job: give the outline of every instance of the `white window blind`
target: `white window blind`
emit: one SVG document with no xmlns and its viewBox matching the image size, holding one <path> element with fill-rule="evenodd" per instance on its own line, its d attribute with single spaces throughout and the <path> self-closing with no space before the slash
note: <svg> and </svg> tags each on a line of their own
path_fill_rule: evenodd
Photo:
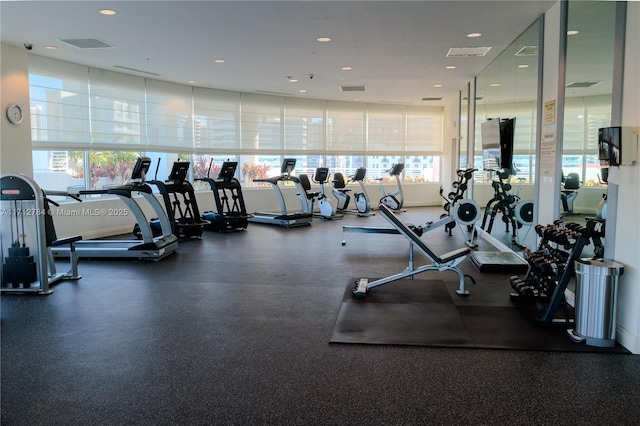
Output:
<svg viewBox="0 0 640 426">
<path fill-rule="evenodd" d="M 241 138 L 242 148 L 245 150 L 267 149 L 268 150 L 281 150 L 281 122 L 283 103 L 283 97 L 249 94 L 242 93 L 241 96 Z"/>
<path fill-rule="evenodd" d="M 514 104 L 513 113 L 509 118 L 515 118 L 514 139 L 514 153 L 520 152 L 524 153 L 535 152 L 535 143 L 536 121 L 537 110 L 536 101 L 530 101 L 526 102 L 519 102 Z"/>
<path fill-rule="evenodd" d="M 36 148 L 58 150 L 66 143 L 66 149 L 138 150 L 141 145 L 151 148 L 156 147 L 175 152 L 236 152 L 274 156 L 302 154 L 309 155 L 357 155 L 378 154 L 433 155 L 442 151 L 443 109 L 435 107 L 403 106 L 292 98 L 197 88 L 76 65 L 32 55 L 30 59 L 30 80 L 32 119 L 32 137 Z"/>
<path fill-rule="evenodd" d="M 408 106 L 406 112 L 407 119 L 406 130 L 406 151 L 416 153 L 423 152 L 438 153 L 443 151 L 443 109 L 439 107 L 418 107 Z"/>
<path fill-rule="evenodd" d="M 371 153 L 374 152 L 403 152 L 405 144 L 404 119 L 405 106 L 370 104 L 368 107 L 367 134 L 367 151 Z"/>
<path fill-rule="evenodd" d="M 175 84 L 156 80 L 146 79 L 147 117 L 147 137 L 150 145 L 157 146 L 179 148 L 191 150 L 193 145 L 192 106 L 193 92 L 190 86 Z"/>
<path fill-rule="evenodd" d="M 587 151 L 597 152 L 598 128 L 610 126 L 611 120 L 611 95 L 601 95 L 603 96 L 579 97 L 566 98 L 564 110 L 564 121 L 563 150 L 576 152 Z"/>
<path fill-rule="evenodd" d="M 194 142 L 196 150 L 200 148 L 230 150 L 240 149 L 239 127 L 240 119 L 240 93 L 210 89 L 194 88 Z"/>
<path fill-rule="evenodd" d="M 117 144 L 138 145 L 145 142 L 144 137 L 145 95 L 145 79 L 138 77 L 89 67 L 90 100 L 91 110 L 91 126 L 92 142 L 98 144 Z"/>
<path fill-rule="evenodd" d="M 346 152 L 348 151 L 365 152 L 365 119 L 366 105 L 358 103 L 334 102 L 327 102 L 327 151 Z"/>
<path fill-rule="evenodd" d="M 88 71 L 87 67 L 59 61 L 54 61 L 33 55 L 29 55 L 29 69 L 30 107 L 32 140 L 36 142 L 86 145 L 90 144 L 89 106 L 88 99 Z"/>
<path fill-rule="evenodd" d="M 301 150 L 316 152 L 321 152 L 325 149 L 324 121 L 324 113 L 326 109 L 326 101 L 291 98 L 284 98 L 284 150 Z"/>
</svg>

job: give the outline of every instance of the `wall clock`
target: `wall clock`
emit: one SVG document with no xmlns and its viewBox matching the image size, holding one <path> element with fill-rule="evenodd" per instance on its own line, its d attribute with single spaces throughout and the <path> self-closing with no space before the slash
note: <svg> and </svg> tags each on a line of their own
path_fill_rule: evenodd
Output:
<svg viewBox="0 0 640 426">
<path fill-rule="evenodd" d="M 23 120 L 23 112 L 21 107 L 17 104 L 11 104 L 7 109 L 6 114 L 8 119 L 11 123 L 16 125 L 20 124 Z"/>
</svg>

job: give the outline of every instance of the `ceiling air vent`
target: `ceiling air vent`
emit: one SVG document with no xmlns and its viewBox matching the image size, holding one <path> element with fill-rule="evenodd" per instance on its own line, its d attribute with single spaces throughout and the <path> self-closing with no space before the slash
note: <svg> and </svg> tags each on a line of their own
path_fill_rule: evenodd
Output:
<svg viewBox="0 0 640 426">
<path fill-rule="evenodd" d="M 582 82 L 572 82 L 566 85 L 567 88 L 588 88 L 593 86 L 597 84 L 599 84 L 599 82 L 591 82 L 586 81 Z"/>
<path fill-rule="evenodd" d="M 446 56 L 449 57 L 479 57 L 484 56 L 490 51 L 491 47 L 461 47 L 457 48 L 450 48 Z"/>
<path fill-rule="evenodd" d="M 256 93 L 266 94 L 270 95 L 287 96 L 293 96 L 293 94 L 291 93 L 278 92 L 262 90 L 255 90 Z"/>
<path fill-rule="evenodd" d="M 156 76 L 160 76 L 160 74 L 153 72 L 141 70 L 129 67 L 119 65 L 115 65 L 112 67 L 122 69 L 139 73 L 141 73 Z"/>
<path fill-rule="evenodd" d="M 344 92 L 365 92 L 366 90 L 366 86 L 362 85 L 360 86 L 340 86 L 341 91 Z"/>
<path fill-rule="evenodd" d="M 515 56 L 536 56 L 540 53 L 539 52 L 538 46 L 524 46 L 515 53 Z"/>
<path fill-rule="evenodd" d="M 426 97 L 422 98 L 422 101 L 439 101 L 443 99 L 442 97 Z"/>
<path fill-rule="evenodd" d="M 112 48 L 117 47 L 104 41 L 96 38 L 78 38 L 74 39 L 57 39 L 59 41 L 79 49 L 89 49 Z"/>
</svg>

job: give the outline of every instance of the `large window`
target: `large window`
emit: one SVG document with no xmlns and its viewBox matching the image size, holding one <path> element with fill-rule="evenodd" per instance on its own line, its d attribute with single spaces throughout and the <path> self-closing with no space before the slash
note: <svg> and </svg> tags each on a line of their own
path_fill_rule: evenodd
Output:
<svg viewBox="0 0 640 426">
<path fill-rule="evenodd" d="M 193 177 L 199 177 L 210 164 L 213 171 L 226 159 L 238 161 L 238 177 L 245 186 L 260 186 L 254 180 L 280 173 L 282 158 L 291 157 L 298 159 L 295 173 L 313 175 L 317 166 L 329 167 L 331 174 L 339 171 L 348 177 L 359 167 L 367 167 L 369 179 L 383 177 L 396 162 L 406 162 L 402 178 L 409 182 L 438 181 L 443 144 L 443 109 L 439 107 L 385 105 L 290 98 L 198 88 L 75 65 L 30 55 L 30 79 L 34 175 L 46 182 L 57 182 L 57 190 L 71 187 L 97 189 L 126 182 L 128 169 L 137 154 L 150 153 L 162 159 L 158 177 L 178 157 L 192 161 Z M 56 179 L 46 179 L 57 172 Z"/>
</svg>

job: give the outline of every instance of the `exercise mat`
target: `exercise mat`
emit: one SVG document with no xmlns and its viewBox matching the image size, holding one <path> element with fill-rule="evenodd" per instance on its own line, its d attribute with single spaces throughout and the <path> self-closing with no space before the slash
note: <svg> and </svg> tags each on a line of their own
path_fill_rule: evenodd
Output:
<svg viewBox="0 0 640 426">
<path fill-rule="evenodd" d="M 460 299 L 458 304 L 445 286 L 444 282 L 439 280 L 412 280 L 406 279 L 371 289 L 363 300 L 352 298 L 352 291 L 356 279 L 352 279 L 346 288 L 330 342 L 352 344 L 376 344 L 471 348 L 582 352 L 629 353 L 621 345 L 611 348 L 599 348 L 573 342 L 569 339 L 564 326 L 540 327 L 533 324 L 529 305 L 517 304 L 511 306 L 482 306 L 473 304 L 474 293 Z M 474 288 L 474 292 L 481 292 L 479 286 Z M 509 298 L 508 291 L 503 297 Z"/>
</svg>

